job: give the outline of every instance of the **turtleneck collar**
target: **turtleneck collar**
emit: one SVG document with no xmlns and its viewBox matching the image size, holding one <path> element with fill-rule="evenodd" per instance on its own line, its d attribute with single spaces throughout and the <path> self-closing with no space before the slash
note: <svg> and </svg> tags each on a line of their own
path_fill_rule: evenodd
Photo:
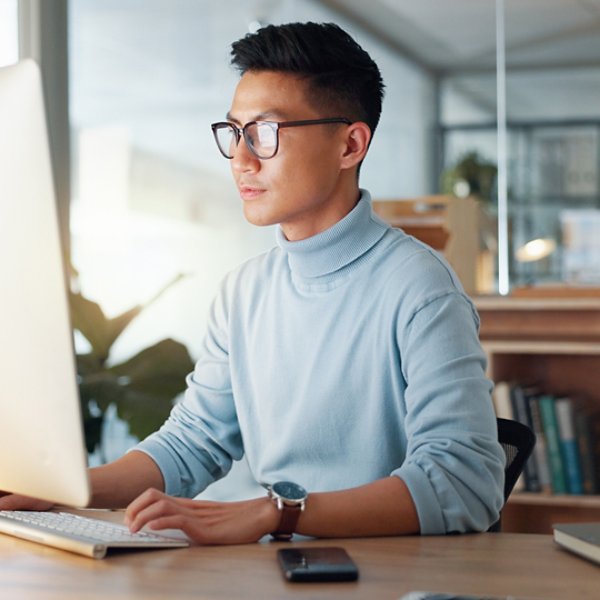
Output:
<svg viewBox="0 0 600 600">
<path fill-rule="evenodd" d="M 289 266 L 295 279 L 308 279 L 321 278 L 333 274 L 354 263 L 380 240 L 389 228 L 387 224 L 377 217 L 372 211 L 370 194 L 365 190 L 361 190 L 361 196 L 357 204 L 349 214 L 327 230 L 309 238 L 292 242 L 286 239 L 280 227 L 277 228 L 277 244 L 287 254 Z"/>
</svg>

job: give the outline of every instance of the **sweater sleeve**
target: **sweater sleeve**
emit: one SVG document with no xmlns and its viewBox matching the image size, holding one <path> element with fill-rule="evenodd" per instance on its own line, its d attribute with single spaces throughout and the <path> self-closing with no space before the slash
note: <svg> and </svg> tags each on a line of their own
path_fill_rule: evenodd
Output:
<svg viewBox="0 0 600 600">
<path fill-rule="evenodd" d="M 168 419 L 159 431 L 149 436 L 134 448 L 146 453 L 157 463 L 165 481 L 165 492 L 171 495 L 192 497 L 202 491 L 211 483 L 227 474 L 232 466 L 232 461 L 241 459 L 243 455 L 242 439 L 234 403 L 230 376 L 227 327 L 228 315 L 226 285 L 223 285 L 210 310 L 207 332 L 194 371 L 187 377 L 187 388 L 183 400 L 174 407 Z"/>
<path fill-rule="evenodd" d="M 491 383 L 485 376 L 485 356 L 478 340 L 478 319 L 474 307 L 464 295 L 455 290 L 429 299 L 416 309 L 408 323 L 399 328 L 397 336 L 402 362 L 403 375 L 407 383 L 405 394 L 407 449 L 406 460 L 394 473 L 407 484 L 417 508 L 422 534 L 442 534 L 452 532 L 483 531 L 496 521 L 503 502 L 504 454 L 497 440 L 497 427 L 491 399 Z"/>
</svg>

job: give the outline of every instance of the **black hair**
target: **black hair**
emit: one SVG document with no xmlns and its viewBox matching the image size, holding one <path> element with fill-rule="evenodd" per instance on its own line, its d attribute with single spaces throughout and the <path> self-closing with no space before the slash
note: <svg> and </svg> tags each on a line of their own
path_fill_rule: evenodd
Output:
<svg viewBox="0 0 600 600">
<path fill-rule="evenodd" d="M 361 48 L 353 38 L 336 24 L 307 22 L 278 25 L 269 25 L 232 43 L 231 64 L 239 70 L 242 75 L 248 71 L 275 71 L 294 74 L 308 81 L 309 89 L 309 102 L 326 117 L 335 116 L 345 117 L 353 121 L 365 121 L 373 134 L 380 118 L 384 89 L 383 81 L 378 67 L 366 51 Z"/>
</svg>

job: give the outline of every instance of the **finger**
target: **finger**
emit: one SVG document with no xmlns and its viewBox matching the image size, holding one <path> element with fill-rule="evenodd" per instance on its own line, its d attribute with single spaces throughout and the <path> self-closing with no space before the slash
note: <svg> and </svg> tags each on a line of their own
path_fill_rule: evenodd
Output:
<svg viewBox="0 0 600 600">
<path fill-rule="evenodd" d="M 135 520 L 136 516 L 144 509 L 166 496 L 165 494 L 153 488 L 150 488 L 141 494 L 128 505 L 125 511 L 124 519 L 124 523 L 128 525 Z"/>
<path fill-rule="evenodd" d="M 129 523 L 129 527 L 132 532 L 138 531 L 151 522 L 162 517 L 171 516 L 184 513 L 189 511 L 185 507 L 181 506 L 177 499 L 171 498 L 167 496 L 162 498 L 138 511 Z"/>
</svg>

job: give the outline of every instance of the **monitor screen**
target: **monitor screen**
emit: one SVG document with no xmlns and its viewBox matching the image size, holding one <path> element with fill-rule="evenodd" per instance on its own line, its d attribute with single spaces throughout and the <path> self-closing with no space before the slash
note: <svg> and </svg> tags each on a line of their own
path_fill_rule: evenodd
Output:
<svg viewBox="0 0 600 600">
<path fill-rule="evenodd" d="M 89 502 L 89 484 L 69 313 L 46 125 L 40 71 L 35 62 L 28 60 L 0 70 L 0 490 L 19 493 L 65 504 L 84 506 Z"/>
</svg>

